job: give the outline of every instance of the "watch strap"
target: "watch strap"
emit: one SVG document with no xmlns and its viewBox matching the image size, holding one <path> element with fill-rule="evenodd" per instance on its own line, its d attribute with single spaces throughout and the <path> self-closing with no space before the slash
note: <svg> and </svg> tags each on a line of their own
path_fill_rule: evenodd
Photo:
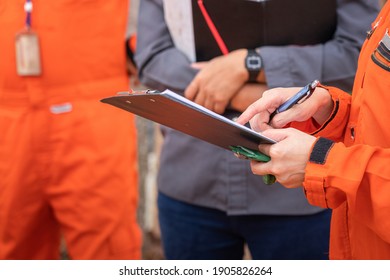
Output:
<svg viewBox="0 0 390 280">
<path fill-rule="evenodd" d="M 247 69 L 249 74 L 249 77 L 248 82 L 256 82 L 257 80 L 257 78 L 262 68 L 262 59 L 259 53 L 257 52 L 253 49 L 248 49 L 248 51 L 245 63 Z M 252 65 L 254 59 L 257 59 L 256 65 Z"/>
</svg>

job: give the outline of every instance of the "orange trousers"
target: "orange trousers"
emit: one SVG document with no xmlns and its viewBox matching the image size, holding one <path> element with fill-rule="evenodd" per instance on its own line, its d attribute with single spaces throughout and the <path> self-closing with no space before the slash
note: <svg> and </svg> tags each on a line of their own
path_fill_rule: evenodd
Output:
<svg viewBox="0 0 390 280">
<path fill-rule="evenodd" d="M 67 89 L 65 94 L 52 94 L 50 98 L 39 98 L 35 100 L 27 95 L 22 98 L 9 99 L 4 98 L 0 103 L 0 259 L 58 259 L 61 236 L 65 239 L 69 256 L 73 259 L 139 259 L 141 255 L 141 233 L 136 219 L 137 207 L 137 173 L 136 135 L 134 117 L 127 113 L 99 102 L 99 98 L 106 96 L 88 96 L 76 94 L 69 100 Z"/>
</svg>

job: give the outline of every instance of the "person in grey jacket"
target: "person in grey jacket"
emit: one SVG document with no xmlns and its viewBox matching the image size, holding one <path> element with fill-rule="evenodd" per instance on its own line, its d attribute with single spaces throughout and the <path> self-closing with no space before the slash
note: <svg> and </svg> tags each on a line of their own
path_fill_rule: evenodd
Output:
<svg viewBox="0 0 390 280">
<path fill-rule="evenodd" d="M 230 152 L 165 127 L 161 127 L 164 138 L 158 176 L 158 209 L 164 254 L 167 259 L 243 259 L 245 243 L 253 259 L 326 259 L 329 244 L 330 210 L 311 206 L 300 189 L 286 189 L 277 183 L 271 186 L 265 185 L 260 177 L 252 174 L 248 161 L 238 159 Z M 302 86 L 315 79 L 319 79 L 322 83 L 350 90 L 352 86 L 359 52 L 367 31 L 379 10 L 378 0 L 337 0 L 337 25 L 333 38 L 324 44 L 302 46 L 292 45 L 259 47 L 256 51 L 261 57 L 263 67 L 255 77 L 256 83 L 248 83 L 250 76 L 244 62 L 249 50 L 239 49 L 204 63 L 194 65 L 174 44 L 164 17 L 163 0 L 141 0 L 139 9 L 137 33 L 137 51 L 135 57 L 141 82 L 151 88 L 159 90 L 170 89 L 206 107 L 231 119 L 235 118 L 268 88 Z"/>
</svg>

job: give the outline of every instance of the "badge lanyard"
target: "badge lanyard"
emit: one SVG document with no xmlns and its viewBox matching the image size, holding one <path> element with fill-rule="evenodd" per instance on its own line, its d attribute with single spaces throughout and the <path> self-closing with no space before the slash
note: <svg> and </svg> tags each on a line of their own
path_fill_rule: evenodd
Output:
<svg viewBox="0 0 390 280">
<path fill-rule="evenodd" d="M 204 5 L 203 0 L 198 0 L 198 5 L 205 20 L 215 40 L 223 55 L 225 55 L 229 53 L 228 49 L 225 44 L 225 43 L 222 38 L 212 20 Z"/>
<path fill-rule="evenodd" d="M 20 32 L 16 35 L 15 43 L 16 51 L 16 67 L 18 75 L 23 76 L 38 76 L 41 74 L 41 70 L 39 40 L 38 35 L 32 31 L 31 26 L 31 20 L 32 16 L 33 6 L 32 0 L 26 0 L 24 6 L 24 10 L 26 14 L 25 24 L 25 28 Z"/>
<path fill-rule="evenodd" d="M 26 17 L 25 24 L 27 29 L 29 30 L 31 27 L 31 16 L 33 5 L 31 0 L 26 0 L 25 4 L 24 5 L 24 10 L 26 13 Z"/>
</svg>

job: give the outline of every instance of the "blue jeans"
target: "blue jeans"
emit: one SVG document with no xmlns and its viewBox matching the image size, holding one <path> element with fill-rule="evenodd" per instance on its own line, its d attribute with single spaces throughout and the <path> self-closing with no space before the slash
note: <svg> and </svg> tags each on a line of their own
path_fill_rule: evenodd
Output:
<svg viewBox="0 0 390 280">
<path fill-rule="evenodd" d="M 245 242 L 250 250 L 252 259 L 289 260 L 328 259 L 330 222 L 331 210 L 326 210 L 317 214 L 296 216 L 258 215 L 228 216 L 224 212 L 214 209 L 196 206 L 178 201 L 159 192 L 158 198 L 159 218 L 164 253 L 166 259 L 185 260 L 199 259 L 204 260 L 213 259 L 217 260 L 242 259 L 244 254 L 244 248 Z"/>
</svg>

